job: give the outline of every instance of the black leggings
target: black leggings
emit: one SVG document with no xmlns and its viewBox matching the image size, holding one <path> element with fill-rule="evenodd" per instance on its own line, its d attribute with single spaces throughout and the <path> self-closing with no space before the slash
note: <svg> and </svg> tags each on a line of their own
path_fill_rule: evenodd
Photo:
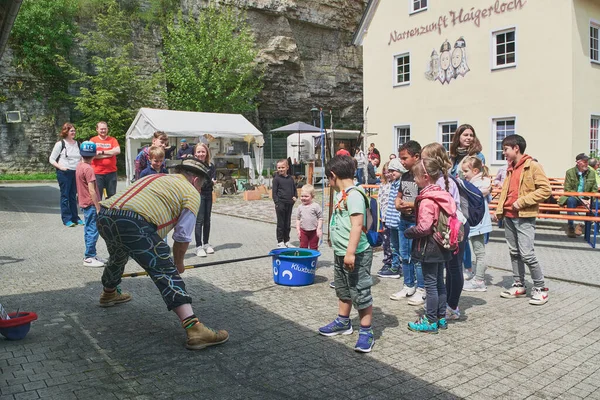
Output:
<svg viewBox="0 0 600 400">
<path fill-rule="evenodd" d="M 291 222 L 291 217 L 294 203 L 287 203 L 279 202 L 276 207 L 277 224 L 277 228 L 276 233 L 278 242 L 289 242 L 290 238 Z"/>
<path fill-rule="evenodd" d="M 464 284 L 463 269 L 463 261 L 465 249 L 465 246 L 468 246 L 468 239 L 470 227 L 467 221 L 464 226 L 464 240 L 459 245 L 459 250 L 457 254 L 453 254 L 451 260 L 446 263 L 446 280 L 447 302 L 448 306 L 453 309 L 457 308 Z"/>
<path fill-rule="evenodd" d="M 211 224 L 212 200 L 212 196 L 206 197 L 202 196 L 198 214 L 197 216 L 195 228 L 195 237 L 196 247 L 200 247 L 209 243 L 210 228 Z"/>
</svg>

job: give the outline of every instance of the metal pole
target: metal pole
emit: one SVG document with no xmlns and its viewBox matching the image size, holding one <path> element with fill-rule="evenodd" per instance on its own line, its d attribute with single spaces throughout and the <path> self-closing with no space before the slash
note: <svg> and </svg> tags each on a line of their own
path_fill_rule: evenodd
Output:
<svg viewBox="0 0 600 400">
<path fill-rule="evenodd" d="M 269 171 L 269 175 L 271 175 L 271 169 L 273 158 L 273 134 L 274 133 L 270 132 L 270 161 L 268 169 Z"/>
<path fill-rule="evenodd" d="M 320 108 L 319 117 L 320 115 L 320 126 L 321 148 L 321 152 L 322 176 L 321 180 L 322 184 L 322 199 L 321 210 L 324 210 L 325 196 L 325 141 L 326 139 L 324 125 L 324 116 L 322 108 Z M 322 237 L 319 243 L 322 243 L 323 239 Z"/>
</svg>

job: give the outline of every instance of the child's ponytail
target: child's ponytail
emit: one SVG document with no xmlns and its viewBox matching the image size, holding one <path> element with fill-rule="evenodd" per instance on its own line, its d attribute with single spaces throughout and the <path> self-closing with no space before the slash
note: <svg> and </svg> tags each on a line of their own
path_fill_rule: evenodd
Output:
<svg viewBox="0 0 600 400">
<path fill-rule="evenodd" d="M 443 169 L 442 167 L 442 172 L 444 179 L 445 185 L 445 189 L 448 193 L 450 189 L 449 181 L 448 172 L 448 170 L 444 168 Z"/>
</svg>

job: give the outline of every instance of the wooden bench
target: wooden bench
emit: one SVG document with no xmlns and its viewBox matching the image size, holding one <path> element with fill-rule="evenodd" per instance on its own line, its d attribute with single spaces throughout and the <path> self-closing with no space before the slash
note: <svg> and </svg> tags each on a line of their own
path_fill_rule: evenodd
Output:
<svg viewBox="0 0 600 400">
<path fill-rule="evenodd" d="M 537 218 L 541 219 L 568 220 L 583 222 L 585 227 L 584 232 L 584 238 L 592 248 L 596 248 L 597 238 L 599 230 L 600 220 L 599 207 L 600 197 L 600 193 L 596 192 L 588 192 L 584 193 L 574 192 L 565 192 L 563 187 L 564 183 L 564 179 L 560 178 L 549 178 L 552 191 L 552 195 L 557 201 L 560 196 L 588 197 L 591 200 L 590 207 L 582 205 L 572 208 L 563 207 L 557 204 L 540 203 Z M 490 213 L 494 213 L 498 206 L 498 200 L 501 190 L 495 188 L 492 192 L 492 200 L 489 205 Z M 580 214 L 572 215 L 567 215 L 567 212 L 574 212 Z"/>
</svg>

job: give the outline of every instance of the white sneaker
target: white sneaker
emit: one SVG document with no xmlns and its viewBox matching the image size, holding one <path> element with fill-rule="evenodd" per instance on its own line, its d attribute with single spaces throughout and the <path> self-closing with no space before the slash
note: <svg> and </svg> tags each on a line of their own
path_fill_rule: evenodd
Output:
<svg viewBox="0 0 600 400">
<path fill-rule="evenodd" d="M 407 303 L 410 305 L 416 306 L 423 305 L 425 302 L 426 297 L 426 293 L 424 288 L 417 288 L 415 293 L 410 297 Z"/>
<path fill-rule="evenodd" d="M 214 250 L 211 246 L 210 244 L 206 244 L 204 245 L 204 249 L 207 255 L 208 254 L 214 254 L 215 251 Z"/>
<path fill-rule="evenodd" d="M 83 262 L 83 266 L 88 267 L 96 268 L 105 266 L 104 265 L 104 263 L 96 259 L 97 258 L 87 257 L 89 258 L 85 258 Z"/>
<path fill-rule="evenodd" d="M 474 275 L 471 271 L 465 270 L 464 269 L 463 276 L 465 281 L 471 280 L 474 276 Z"/>
<path fill-rule="evenodd" d="M 404 299 L 411 296 L 415 294 L 416 290 L 416 287 L 409 287 L 405 285 L 404 285 L 401 291 L 395 293 L 391 295 L 390 294 L 390 299 L 393 300 L 399 300 Z"/>
<path fill-rule="evenodd" d="M 548 295 L 546 291 L 541 288 L 535 287 L 533 288 L 532 289 L 532 296 L 529 302 L 529 304 L 534 305 L 542 305 L 548 302 Z"/>
<path fill-rule="evenodd" d="M 101 257 L 97 256 L 96 256 L 93 258 L 100 262 L 104 264 L 106 264 L 108 261 L 108 259 L 105 259 Z"/>
<path fill-rule="evenodd" d="M 208 255 L 202 246 L 200 246 L 196 248 L 196 255 L 199 257 L 205 257 Z"/>
<path fill-rule="evenodd" d="M 285 247 L 290 248 L 292 247 L 291 243 L 288 241 L 289 242 L 285 242 Z"/>
<path fill-rule="evenodd" d="M 474 278 L 464 283 L 463 290 L 463 291 L 472 292 L 483 292 L 487 291 L 487 288 L 484 281 L 476 280 L 478 279 Z"/>
<path fill-rule="evenodd" d="M 280 242 L 277 244 L 277 248 L 286 248 L 286 246 L 284 242 Z"/>
</svg>

